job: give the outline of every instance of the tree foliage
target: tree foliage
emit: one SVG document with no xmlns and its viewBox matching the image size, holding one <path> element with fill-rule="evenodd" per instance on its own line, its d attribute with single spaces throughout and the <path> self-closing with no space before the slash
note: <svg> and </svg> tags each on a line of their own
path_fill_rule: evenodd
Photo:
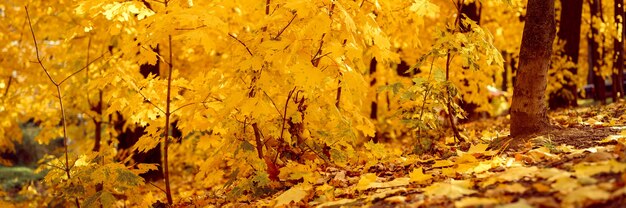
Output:
<svg viewBox="0 0 626 208">
<path fill-rule="evenodd" d="M 45 180 L 49 195 L 65 199 L 63 203 L 83 206 L 154 205 L 159 200 L 169 204 L 178 203 L 190 196 L 189 189 L 203 191 L 193 196 L 222 198 L 232 202 L 252 201 L 284 191 L 268 204 L 279 206 L 308 199 L 315 193 L 334 199 L 333 187 L 318 184 L 327 176 L 318 171 L 323 168 L 350 169 L 361 174 L 356 190 L 402 186 L 409 183 L 426 184 L 433 176 L 419 167 L 412 170 L 409 177 L 383 183 L 366 172 L 382 163 L 405 157 L 447 157 L 457 153 L 451 149 L 470 147 L 444 135 L 450 117 L 465 118 L 461 104 L 476 104 L 476 111 L 496 115 L 509 105 L 506 94 L 497 103 L 489 92 L 512 80 L 511 74 L 500 76 L 516 66 L 504 58 L 518 57 L 525 6 L 522 0 L 496 1 L 367 0 L 361 1 L 320 0 L 213 1 L 173 0 L 76 0 L 20 1 L 6 0 L 0 3 L 0 117 L 0 153 L 15 153 L 14 143 L 22 141 L 21 123 L 34 123 L 40 131 L 34 139 L 42 145 L 63 137 L 64 154 L 52 154 L 40 159 L 39 171 L 48 171 Z M 163 164 L 136 163 L 124 152 L 145 152 L 154 148 L 164 148 Z M 114 126 L 121 121 L 124 129 L 145 128 L 143 134 L 130 150 L 120 150 L 121 131 Z M 471 194 L 462 184 L 437 183 L 429 186 L 428 194 L 450 189 L 461 195 Z M 483 12 L 480 24 L 460 13 L 462 7 L 471 3 L 479 4 Z M 138 175 L 159 167 L 164 168 L 165 183 L 146 181 Z M 371 141 L 379 133 L 388 141 L 408 141 L 409 149 L 390 148 L 386 143 Z M 143 76 L 140 65 L 159 63 L 159 73 Z M 372 102 L 378 102 L 376 119 L 370 117 Z M 57 203 L 50 198 L 42 197 L 39 205 Z M 412 67 L 397 74 L 401 61 Z M 170 184 L 184 184 L 193 180 L 193 188 Z M 182 132 L 180 137 L 172 136 L 173 128 Z M 11 165 L 11 161 L 0 158 L 0 164 Z M 560 71 L 556 77 L 571 76 Z M 377 71 L 370 68 L 374 58 Z M 131 197 L 144 192 L 144 198 Z"/>
</svg>

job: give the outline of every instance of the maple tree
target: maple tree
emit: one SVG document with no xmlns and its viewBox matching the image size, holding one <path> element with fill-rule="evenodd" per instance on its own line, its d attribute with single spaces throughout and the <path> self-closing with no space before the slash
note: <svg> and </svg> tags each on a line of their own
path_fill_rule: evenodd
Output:
<svg viewBox="0 0 626 208">
<path fill-rule="evenodd" d="M 595 1 L 591 4 L 532 0 L 483 1 L 379 0 L 346 1 L 336 0 L 195 1 L 191 0 L 78 0 L 20 1 L 6 0 L 0 3 L 0 117 L 0 156 L 1 171 L 20 171 L 21 177 L 0 176 L 0 205 L 101 207 L 222 206 L 350 206 L 412 204 L 419 206 L 480 206 L 503 205 L 587 206 L 624 199 L 624 134 L 614 128 L 624 124 L 619 92 L 623 50 L 623 9 L 620 2 Z M 614 88 L 612 105 L 547 112 L 547 99 L 563 96 L 562 106 L 574 105 L 589 73 L 599 79 L 611 79 Z M 37 157 L 38 163 L 25 164 L 11 158 L 26 155 L 31 140 L 47 155 Z M 506 143 L 520 135 L 538 133 L 549 124 L 561 127 L 519 141 L 517 149 L 508 149 Z M 558 36 L 566 42 L 554 42 L 556 16 L 560 18 Z M 28 179 L 11 190 L 6 180 Z M 594 93 L 604 88 L 604 81 L 596 84 Z M 593 35 L 587 50 L 585 35 Z M 520 99 L 520 91 L 532 92 Z M 577 61 L 582 59 L 592 56 L 592 62 Z M 581 9 L 570 12 L 570 5 Z M 529 112 L 537 118 L 527 120 Z M 543 201 L 533 196 L 547 196 Z M 565 32 L 576 27 L 581 31 Z M 491 120 L 476 121 L 482 116 Z M 510 118 L 505 115 L 511 105 Z"/>
</svg>

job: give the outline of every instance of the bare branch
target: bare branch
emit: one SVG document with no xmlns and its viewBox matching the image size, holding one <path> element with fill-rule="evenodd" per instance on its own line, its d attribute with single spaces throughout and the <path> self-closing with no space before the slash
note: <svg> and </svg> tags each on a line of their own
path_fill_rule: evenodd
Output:
<svg viewBox="0 0 626 208">
<path fill-rule="evenodd" d="M 230 33 L 228 33 L 229 36 L 237 41 L 246 48 L 247 51 L 252 57 L 253 55 L 251 51 L 247 46 L 247 45 L 232 34 Z"/>
<path fill-rule="evenodd" d="M 186 31 L 200 29 L 208 26 L 206 25 L 201 25 L 196 27 L 190 28 L 175 28 L 175 30 L 180 31 Z"/>
<path fill-rule="evenodd" d="M 46 74 L 47 76 L 50 80 L 55 86 L 59 86 L 56 81 L 52 78 L 50 74 L 43 64 L 41 59 L 37 41 L 35 35 L 32 25 L 31 19 L 27 7 L 25 7 L 26 15 L 27 13 L 27 18 L 32 36 L 35 47 L 36 52 L 36 56 L 38 64 L 39 64 Z"/>
<path fill-rule="evenodd" d="M 217 101 L 221 101 L 219 100 L 214 100 L 216 101 L 212 101 L 206 102 L 208 101 L 194 102 L 185 104 L 171 111 L 172 114 L 181 109 L 185 107 L 186 107 L 196 104 L 205 104 Z"/>
<path fill-rule="evenodd" d="M 57 84 L 59 85 L 63 84 L 66 80 L 79 73 L 87 68 L 92 64 L 101 58 L 106 54 L 106 53 L 107 52 L 103 53 L 98 57 L 87 64 L 87 65 L 80 69 L 76 71 L 70 75 L 65 78 L 60 82 Z"/>
<path fill-rule="evenodd" d="M 14 76 L 10 75 L 8 81 L 8 83 L 5 90 L 3 97 L 6 97 L 7 96 L 12 83 L 13 77 Z"/>
<path fill-rule="evenodd" d="M 165 111 L 164 111 L 157 105 L 151 101 L 142 93 L 141 93 L 140 89 L 137 90 L 138 94 L 140 94 L 144 99 L 144 100 L 156 108 L 156 109 L 165 114 Z"/>
<path fill-rule="evenodd" d="M 153 183 L 149 181 L 147 181 L 147 183 L 153 186 L 158 189 L 164 193 L 165 193 L 167 192 L 163 189 L 159 187 Z"/>
<path fill-rule="evenodd" d="M 266 92 L 267 91 L 262 90 L 262 91 L 268 98 L 270 100 L 274 106 L 274 107 L 277 111 L 280 116 L 280 117 L 284 117 L 283 116 L 279 109 L 278 109 L 276 104 L 273 100 Z"/>
<path fill-rule="evenodd" d="M 297 13 L 294 13 L 293 17 L 291 19 L 285 27 L 283 28 L 282 29 L 275 37 L 274 39 L 278 39 L 282 34 L 291 24 L 293 22 L 297 15 Z"/>
</svg>

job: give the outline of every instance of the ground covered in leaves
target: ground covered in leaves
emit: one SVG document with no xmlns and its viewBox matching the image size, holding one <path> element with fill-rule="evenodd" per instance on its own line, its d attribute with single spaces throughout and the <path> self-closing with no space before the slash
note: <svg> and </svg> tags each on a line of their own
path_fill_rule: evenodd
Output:
<svg viewBox="0 0 626 208">
<path fill-rule="evenodd" d="M 626 103 L 622 102 L 601 106 L 582 107 L 551 112 L 550 116 L 555 128 L 547 134 L 535 137 L 520 150 L 495 150 L 488 149 L 490 142 L 508 135 L 508 119 L 504 117 L 483 120 L 463 125 L 464 133 L 473 143 L 467 148 L 448 146 L 449 150 L 456 154 L 438 156 L 405 154 L 388 162 L 375 164 L 366 170 L 327 167 L 316 170 L 324 177 L 312 186 L 297 185 L 262 199 L 245 203 L 230 204 L 222 200 L 205 198 L 178 205 L 208 205 L 258 206 L 273 205 L 333 207 L 354 206 L 389 207 L 397 206 L 420 207 L 621 207 L 626 203 L 626 140 L 625 136 L 626 120 Z M 386 145 L 390 148 L 408 145 Z"/>
<path fill-rule="evenodd" d="M 364 164 L 343 167 L 321 163 L 310 165 L 296 163 L 287 168 L 292 172 L 281 172 L 281 178 L 288 178 L 272 184 L 272 190 L 260 195 L 240 198 L 234 202 L 228 198 L 233 189 L 224 188 L 217 192 L 193 188 L 196 182 L 193 177 L 172 177 L 172 187 L 177 197 L 175 207 L 203 207 L 207 206 L 250 207 L 270 206 L 307 207 L 470 207 L 622 207 L 626 202 L 626 102 L 621 102 L 600 106 L 583 107 L 554 111 L 549 114 L 555 128 L 544 135 L 537 135 L 520 148 L 506 150 L 499 142 L 508 137 L 508 117 L 485 119 L 461 125 L 463 135 L 470 143 L 456 143 L 452 137 L 443 137 L 426 148 L 416 148 L 410 138 L 375 144 L 371 142 L 364 144 L 361 151 L 369 152 L 363 160 Z M 165 207 L 165 203 L 152 203 L 160 198 L 158 187 L 164 186 L 160 181 L 141 188 L 146 194 L 140 195 L 154 207 Z M 34 190 L 26 189 L 17 193 L 1 196 L 12 198 Z M 175 170 L 173 175 L 177 176 L 193 174 L 184 170 Z M 140 206 L 125 203 L 123 199 L 120 206 Z M 25 197 L 24 202 L 38 199 Z"/>
</svg>

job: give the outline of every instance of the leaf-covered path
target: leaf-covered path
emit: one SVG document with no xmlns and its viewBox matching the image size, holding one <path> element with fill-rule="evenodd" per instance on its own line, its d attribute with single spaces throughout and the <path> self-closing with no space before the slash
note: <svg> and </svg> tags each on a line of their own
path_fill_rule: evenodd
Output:
<svg viewBox="0 0 626 208">
<path fill-rule="evenodd" d="M 625 114 L 626 102 L 602 106 L 584 107 L 552 112 L 550 116 L 556 128 L 547 135 L 536 137 L 521 150 L 511 151 L 488 150 L 488 141 L 500 135 L 507 135 L 506 131 L 508 119 L 504 117 L 479 121 L 464 125 L 465 133 L 474 143 L 465 151 L 449 147 L 448 151 L 455 152 L 450 156 L 440 156 L 404 154 L 379 162 L 365 170 L 357 166 L 343 168 L 331 167 L 315 170 L 320 175 L 315 183 L 308 185 L 300 184 L 257 201 L 233 204 L 217 197 L 201 197 L 179 204 L 179 206 L 208 205 L 260 206 L 271 205 L 335 207 L 351 206 L 392 207 L 396 206 L 409 207 L 604 207 L 620 207 L 626 203 L 626 137 L 622 130 L 626 124 Z M 395 151 L 406 152 L 402 145 L 386 145 L 390 150 L 384 153 L 393 155 Z M 304 172 L 300 180 L 288 181 L 284 183 L 297 183 L 308 177 Z"/>
</svg>

